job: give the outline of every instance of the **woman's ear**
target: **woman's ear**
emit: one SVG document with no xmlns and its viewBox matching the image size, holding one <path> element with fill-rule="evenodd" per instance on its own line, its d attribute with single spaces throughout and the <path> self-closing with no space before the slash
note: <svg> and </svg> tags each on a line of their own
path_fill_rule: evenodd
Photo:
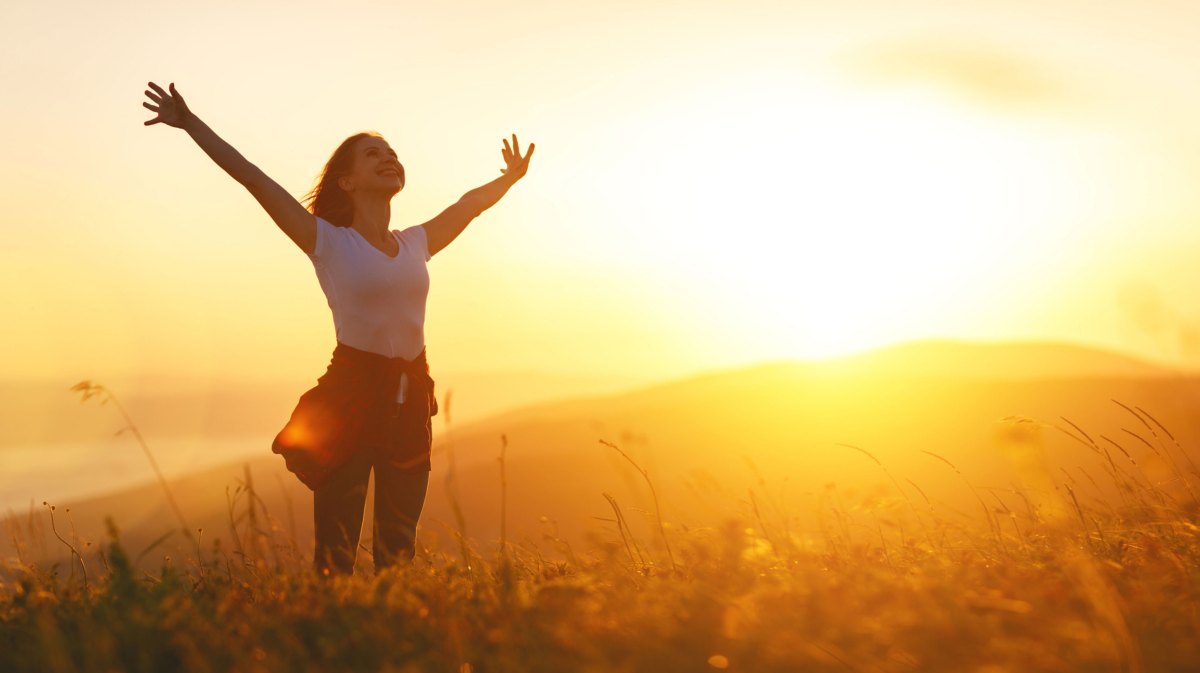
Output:
<svg viewBox="0 0 1200 673">
<path fill-rule="evenodd" d="M 351 178 L 347 176 L 342 177 L 338 178 L 337 183 L 340 188 L 344 191 L 348 192 L 352 191 L 353 184 Z"/>
</svg>

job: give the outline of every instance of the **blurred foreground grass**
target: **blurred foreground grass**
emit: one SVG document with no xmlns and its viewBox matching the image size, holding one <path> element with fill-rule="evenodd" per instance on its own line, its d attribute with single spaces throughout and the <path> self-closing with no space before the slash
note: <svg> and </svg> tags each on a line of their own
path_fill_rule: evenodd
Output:
<svg viewBox="0 0 1200 673">
<path fill-rule="evenodd" d="M 437 552 L 423 546 L 410 566 L 348 578 L 316 579 L 297 543 L 239 516 L 235 549 L 205 548 L 197 535 L 194 556 L 165 560 L 156 573 L 138 572 L 114 527 L 100 555 L 44 567 L 9 558 L 0 591 L 0 671 L 264 671 L 443 671 L 447 672 L 676 671 L 1200 671 L 1200 475 L 1183 449 L 1157 434 L 1148 440 L 1166 475 L 1151 479 L 1146 465 L 1121 457 L 1074 428 L 1096 454 L 1112 498 L 1081 503 L 1073 477 L 1053 481 L 1045 468 L 1030 469 L 1028 483 L 1005 494 L 981 491 L 959 473 L 980 507 L 967 515 L 926 499 L 915 482 L 904 487 L 879 464 L 888 491 L 853 501 L 830 485 L 809 530 L 798 529 L 790 513 L 771 507 L 766 490 L 750 492 L 740 515 L 697 529 L 659 521 L 634 535 L 617 500 L 608 498 L 615 517 L 586 550 L 550 538 L 545 549 L 505 544 L 483 553 L 470 539 Z M 1019 420 L 1010 427 L 1016 459 L 1032 440 Z M 9 521 L 14 540 L 35 533 Z"/>
</svg>

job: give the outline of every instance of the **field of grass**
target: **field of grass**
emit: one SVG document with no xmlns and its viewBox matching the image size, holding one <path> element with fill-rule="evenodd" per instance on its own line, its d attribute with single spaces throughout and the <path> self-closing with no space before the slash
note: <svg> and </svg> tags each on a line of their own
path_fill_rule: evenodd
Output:
<svg viewBox="0 0 1200 673">
<path fill-rule="evenodd" d="M 231 521 L 233 548 L 205 541 L 203 531 L 194 531 L 194 554 L 163 560 L 158 571 L 137 570 L 157 551 L 124 549 L 115 525 L 97 555 L 81 547 L 58 510 L 51 531 L 12 518 L 7 530 L 17 550 L 43 535 L 70 552 L 70 561 L 48 566 L 7 558 L 0 586 L 0 671 L 176 671 L 213 672 L 394 671 L 496 672 L 629 671 L 883 671 L 1200 671 L 1200 473 L 1188 452 L 1149 417 L 1131 411 L 1144 425 L 1134 433 L 1157 462 L 1138 461 L 1117 443 L 1099 443 L 1076 427 L 1067 429 L 1098 458 L 1090 470 L 1050 470 L 1036 459 L 1037 430 L 1018 418 L 1011 423 L 1013 458 L 1026 463 L 1027 482 L 1004 494 L 982 488 L 943 458 L 945 476 L 958 481 L 978 506 L 966 512 L 926 498 L 917 482 L 896 479 L 876 457 L 858 448 L 861 460 L 877 463 L 882 487 L 869 493 L 851 494 L 830 483 L 814 512 L 791 512 L 775 503 L 765 480 L 710 527 L 675 526 L 652 510 L 637 513 L 611 498 L 612 521 L 598 523 L 589 548 L 574 548 L 548 531 L 539 546 L 457 538 L 432 545 L 425 534 L 412 565 L 372 574 L 365 544 L 355 578 L 314 578 L 306 552 L 243 492 Z M 629 459 L 649 489 L 654 479 Z"/>
</svg>

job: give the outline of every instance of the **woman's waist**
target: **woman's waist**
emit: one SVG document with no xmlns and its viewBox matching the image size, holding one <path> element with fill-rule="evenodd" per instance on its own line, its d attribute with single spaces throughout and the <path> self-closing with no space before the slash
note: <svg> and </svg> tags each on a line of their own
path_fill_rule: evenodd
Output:
<svg viewBox="0 0 1200 673">
<path fill-rule="evenodd" d="M 425 348 L 421 347 L 416 356 L 408 358 L 402 357 L 395 357 L 349 344 L 338 339 L 331 359 L 330 368 L 353 370 L 391 378 L 406 374 L 410 376 L 427 375 L 429 371 Z"/>
</svg>

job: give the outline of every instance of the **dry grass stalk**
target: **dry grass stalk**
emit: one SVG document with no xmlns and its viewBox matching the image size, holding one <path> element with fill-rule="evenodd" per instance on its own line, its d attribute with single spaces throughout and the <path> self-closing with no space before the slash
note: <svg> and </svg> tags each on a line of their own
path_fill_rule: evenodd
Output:
<svg viewBox="0 0 1200 673">
<path fill-rule="evenodd" d="M 599 440 L 601 444 L 609 447 L 615 450 L 633 466 L 637 472 L 641 474 L 646 482 L 651 492 L 655 508 L 655 512 L 659 531 L 671 565 L 673 573 L 678 570 L 666 533 L 657 494 L 653 484 L 649 477 L 647 471 L 642 468 L 626 453 L 613 443 L 603 440 Z"/>
<path fill-rule="evenodd" d="M 117 431 L 117 436 L 129 431 L 136 438 L 152 468 L 163 490 L 169 504 L 179 521 L 182 530 L 185 536 L 191 538 L 191 528 L 187 523 L 159 467 L 142 434 L 123 406 L 111 391 L 102 385 L 86 380 L 76 384 L 69 389 L 82 394 L 81 402 L 85 402 L 93 397 L 100 397 L 101 406 L 111 401 L 120 414 L 125 423 L 124 427 Z"/>
</svg>

